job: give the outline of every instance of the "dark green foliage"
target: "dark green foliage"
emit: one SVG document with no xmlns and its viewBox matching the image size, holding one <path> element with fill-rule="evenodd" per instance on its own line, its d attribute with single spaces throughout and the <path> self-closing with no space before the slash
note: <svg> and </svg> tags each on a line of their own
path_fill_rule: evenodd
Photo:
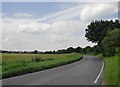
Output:
<svg viewBox="0 0 120 87">
<path fill-rule="evenodd" d="M 102 45 L 104 50 L 104 54 L 102 55 L 107 56 L 114 56 L 116 52 L 116 49 L 118 49 L 120 45 L 120 34 L 119 36 L 120 32 L 120 29 L 115 29 L 111 31 L 106 35 L 108 36 L 104 37 L 104 39 L 102 41 Z"/>
<path fill-rule="evenodd" d="M 59 50 L 55 53 L 60 54 L 64 54 L 68 52 L 64 49 L 60 50 Z"/>
<path fill-rule="evenodd" d="M 96 56 L 97 55 L 101 53 L 101 49 L 99 45 L 95 45 L 94 47 L 93 45 L 93 52 Z"/>
<path fill-rule="evenodd" d="M 36 54 L 39 52 L 36 50 L 35 49 L 33 53 Z"/>
<path fill-rule="evenodd" d="M 67 53 L 71 53 L 75 52 L 75 49 L 73 47 L 69 47 L 68 49 L 67 47 Z"/>
<path fill-rule="evenodd" d="M 85 47 L 86 53 L 90 54 L 92 51 L 92 47 L 88 46 Z"/>
<path fill-rule="evenodd" d="M 77 47 L 75 50 L 75 52 L 80 53 L 82 53 L 82 48 L 81 47 Z"/>
<path fill-rule="evenodd" d="M 120 46 L 119 41 L 120 35 L 118 34 L 120 34 L 119 30 L 120 28 L 120 24 L 119 20 L 111 21 L 113 20 L 109 21 L 105 21 L 101 20 L 102 21 L 96 21 L 89 23 L 91 24 L 87 26 L 89 27 L 87 27 L 85 37 L 86 37 L 88 41 L 90 41 L 94 43 L 97 43 L 97 45 L 93 47 L 93 50 L 95 54 L 97 54 L 102 53 L 104 57 L 105 56 L 111 56 L 115 55 L 116 51 L 116 47 L 117 48 Z"/>
<path fill-rule="evenodd" d="M 120 47 L 119 47 L 115 49 L 116 52 L 119 56 L 120 52 Z"/>
<path fill-rule="evenodd" d="M 107 32 L 112 30 L 116 28 L 120 28 L 120 24 L 118 20 L 115 21 L 115 22 L 111 20 L 112 21 L 106 21 L 100 20 L 102 21 L 96 21 L 89 23 L 91 24 L 87 26 L 89 27 L 87 27 L 85 37 L 86 37 L 88 41 L 90 41 L 94 43 L 101 43 L 101 42 L 104 38 L 106 36 Z"/>
</svg>

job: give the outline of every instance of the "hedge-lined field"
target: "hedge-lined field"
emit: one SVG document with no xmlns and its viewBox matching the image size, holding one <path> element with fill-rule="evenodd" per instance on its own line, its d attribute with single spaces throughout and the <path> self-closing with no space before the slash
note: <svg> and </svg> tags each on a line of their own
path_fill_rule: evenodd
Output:
<svg viewBox="0 0 120 87">
<path fill-rule="evenodd" d="M 2 78 L 6 78 L 15 76 L 24 74 L 33 72 L 42 70 L 51 68 L 67 64 L 80 60 L 82 57 L 82 55 L 77 53 L 73 53 L 71 54 L 3 54 L 2 57 Z"/>
</svg>

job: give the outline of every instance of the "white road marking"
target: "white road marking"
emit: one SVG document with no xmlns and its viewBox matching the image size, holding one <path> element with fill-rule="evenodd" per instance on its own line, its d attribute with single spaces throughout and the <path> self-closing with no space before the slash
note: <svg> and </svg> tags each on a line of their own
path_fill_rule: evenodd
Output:
<svg viewBox="0 0 120 87">
<path fill-rule="evenodd" d="M 97 83 L 98 80 L 101 75 L 102 72 L 104 68 L 104 60 L 102 66 L 102 67 L 95 81 L 94 80 L 94 84 Z"/>
</svg>

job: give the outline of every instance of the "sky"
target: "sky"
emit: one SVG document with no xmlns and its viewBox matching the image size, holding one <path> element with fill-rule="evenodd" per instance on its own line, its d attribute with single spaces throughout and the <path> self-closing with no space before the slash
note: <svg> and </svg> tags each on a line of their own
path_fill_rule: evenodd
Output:
<svg viewBox="0 0 120 87">
<path fill-rule="evenodd" d="M 81 46 L 79 47 L 93 46 L 96 44 L 94 43 L 88 42 L 86 37 L 85 39 L 85 30 L 90 23 L 91 22 L 97 20 L 114 20 L 118 18 L 118 3 L 116 2 L 104 2 L 106 3 L 98 2 L 3 2 L 2 5 L 2 48 L 0 48 L 0 49 L 11 50 L 41 50 L 39 51 L 54 50 L 63 49 L 69 47 L 76 47 Z"/>
</svg>

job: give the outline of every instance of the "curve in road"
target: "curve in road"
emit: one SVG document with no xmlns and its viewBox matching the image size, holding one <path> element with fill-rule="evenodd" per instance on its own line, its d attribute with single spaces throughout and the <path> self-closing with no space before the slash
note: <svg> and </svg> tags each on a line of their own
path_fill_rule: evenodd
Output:
<svg viewBox="0 0 120 87">
<path fill-rule="evenodd" d="M 83 59 L 74 63 L 58 67 L 50 69 L 37 72 L 23 75 L 22 76 L 18 76 L 6 79 L 3 79 L 2 82 L 3 85 L 99 85 L 103 82 L 102 81 L 101 75 L 103 70 L 102 68 L 104 63 L 103 64 L 103 60 L 100 59 L 93 56 L 84 56 Z"/>
</svg>

